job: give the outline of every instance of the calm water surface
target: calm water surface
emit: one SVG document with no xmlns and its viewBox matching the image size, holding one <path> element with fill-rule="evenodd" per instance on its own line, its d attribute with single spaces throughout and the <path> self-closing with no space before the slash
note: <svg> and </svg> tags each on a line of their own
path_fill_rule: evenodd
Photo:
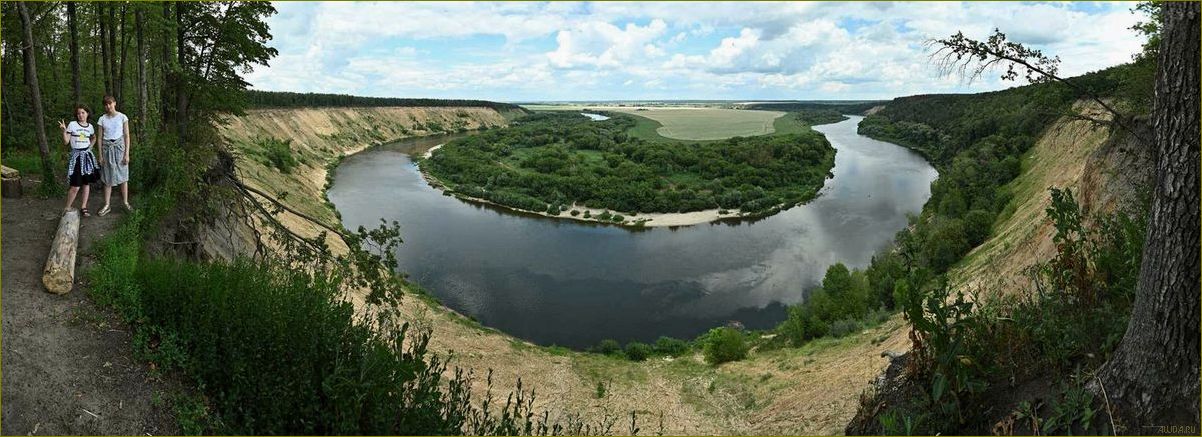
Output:
<svg viewBox="0 0 1202 437">
<path fill-rule="evenodd" d="M 855 134 L 860 116 L 846 121 L 817 127 L 837 150 L 834 174 L 814 201 L 761 220 L 632 231 L 617 227 L 530 216 L 460 201 L 428 186 L 409 157 L 447 141 L 448 137 L 410 140 L 347 157 L 337 169 L 329 195 L 348 228 L 378 225 L 380 218 L 399 221 L 404 241 L 397 253 L 401 270 L 451 307 L 497 329 L 540 344 L 586 347 L 605 339 L 652 341 L 662 335 L 689 338 L 735 319 L 749 328 L 769 328 L 785 318 L 784 305 L 802 301 L 807 290 L 820 282 L 826 268 L 837 261 L 861 268 L 907 224 L 906 213 L 917 213 L 929 195 L 929 186 L 938 173 L 919 156 L 901 147 Z"/>
</svg>

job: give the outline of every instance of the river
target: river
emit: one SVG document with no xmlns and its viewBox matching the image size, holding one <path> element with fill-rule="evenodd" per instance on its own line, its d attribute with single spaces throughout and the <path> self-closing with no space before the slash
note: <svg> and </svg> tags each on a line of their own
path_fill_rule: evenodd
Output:
<svg viewBox="0 0 1202 437">
<path fill-rule="evenodd" d="M 381 218 L 399 221 L 404 242 L 397 251 L 400 270 L 450 307 L 498 330 L 541 344 L 584 348 L 605 339 L 651 341 L 662 335 L 690 339 L 712 327 L 736 321 L 751 329 L 769 328 L 785 318 L 785 305 L 802 301 L 806 291 L 819 283 L 827 267 L 836 262 L 861 268 L 907 224 L 906 214 L 919 212 L 938 173 L 917 154 L 899 146 L 858 135 L 855 126 L 863 117 L 853 116 L 847 121 L 817 127 L 837 150 L 833 175 L 814 201 L 759 220 L 640 230 L 527 215 L 461 201 L 427 185 L 410 158 L 450 138 L 415 139 L 372 149 L 345 159 L 338 167 L 328 197 L 341 214 L 345 227 L 377 226 Z"/>
</svg>

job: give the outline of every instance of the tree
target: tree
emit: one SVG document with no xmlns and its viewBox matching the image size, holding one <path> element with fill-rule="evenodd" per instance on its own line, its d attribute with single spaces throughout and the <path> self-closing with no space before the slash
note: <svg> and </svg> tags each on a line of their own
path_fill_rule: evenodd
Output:
<svg viewBox="0 0 1202 437">
<path fill-rule="evenodd" d="M 1158 61 L 1153 114 L 1156 154 L 1155 185 L 1135 302 L 1127 330 L 1115 353 L 1100 372 L 1094 388 L 1113 405 L 1113 413 L 1130 425 L 1197 425 L 1199 417 L 1199 297 L 1201 286 L 1199 268 L 1199 49 L 1199 4 L 1192 2 L 1159 4 L 1160 25 L 1145 33 L 1159 38 L 1159 47 L 1152 47 Z M 958 33 L 949 39 L 933 41 L 944 55 L 943 64 L 975 76 L 996 65 L 1007 64 L 1006 80 L 1016 78 L 1016 69 L 1025 69 L 1028 79 L 1058 81 L 1085 95 L 1114 115 L 1116 124 L 1142 140 L 1137 131 L 1129 128 L 1130 115 L 1119 112 L 1081 86 L 1055 75 L 1055 59 L 1046 58 L 1042 53 L 1005 40 L 1005 35 L 997 31 L 987 42 L 973 41 Z M 1133 432 L 1150 431 L 1136 427 Z"/>
<path fill-rule="evenodd" d="M 100 36 L 99 40 L 101 57 L 100 56 L 101 69 L 104 79 L 104 94 L 111 94 L 114 90 L 109 62 L 111 61 L 112 53 L 108 45 L 110 31 L 109 24 L 109 20 L 106 20 L 104 12 L 107 6 L 103 3 L 96 3 L 96 12 Z"/>
<path fill-rule="evenodd" d="M 175 121 L 180 137 L 186 138 L 193 109 L 211 115 L 220 112 L 239 112 L 245 103 L 244 90 L 249 84 L 240 76 L 255 65 L 267 65 L 267 61 L 278 53 L 266 43 L 272 38 L 264 18 L 275 13 L 274 7 L 265 2 L 239 2 L 199 3 L 175 2 L 176 64 L 172 70 L 177 77 L 175 81 L 176 106 Z"/>
<path fill-rule="evenodd" d="M 1199 296 L 1200 292 L 1199 259 L 1199 50 L 1199 3 L 1163 3 L 1153 114 L 1156 154 L 1155 185 L 1136 298 L 1127 330 L 1115 353 L 1101 372 L 1101 386 L 1120 415 L 1135 425 L 1197 424 L 1199 416 Z M 1137 428 L 1129 431 L 1142 432 L 1146 430 Z"/>
<path fill-rule="evenodd" d="M 76 3 L 72 1 L 67 3 L 67 16 L 69 32 L 70 57 L 73 95 L 72 93 L 73 103 L 78 103 L 82 101 L 82 89 L 80 75 L 78 41 L 76 10 Z"/>
<path fill-rule="evenodd" d="M 34 39 L 32 31 L 33 25 L 26 3 L 18 2 L 17 7 L 22 23 L 23 41 L 22 50 L 26 83 L 29 89 L 31 103 L 33 114 L 33 122 L 41 158 L 43 174 L 43 183 L 53 187 L 57 181 L 52 167 L 46 134 L 41 92 L 37 74 L 36 59 L 36 53 L 37 45 Z"/>
<path fill-rule="evenodd" d="M 149 128 L 148 124 L 150 119 L 148 115 L 148 89 L 146 71 L 147 56 L 145 42 L 144 38 L 145 34 L 145 12 L 141 5 L 136 5 L 137 9 L 135 13 L 136 27 L 136 38 L 138 62 L 137 61 L 138 75 L 138 106 L 139 110 L 138 115 L 138 119 L 137 134 L 140 142 L 145 142 Z"/>
</svg>

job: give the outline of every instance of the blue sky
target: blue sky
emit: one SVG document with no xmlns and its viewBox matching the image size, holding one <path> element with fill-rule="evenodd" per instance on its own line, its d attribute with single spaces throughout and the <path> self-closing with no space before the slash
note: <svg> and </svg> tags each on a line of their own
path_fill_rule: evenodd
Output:
<svg viewBox="0 0 1202 437">
<path fill-rule="evenodd" d="M 1129 27 L 1142 18 L 1130 12 L 1133 2 L 871 2 L 595 2 L 276 2 L 277 14 L 268 19 L 279 56 L 246 76 L 254 89 L 338 93 L 373 96 L 489 99 L 500 101 L 691 99 L 761 100 L 878 99 L 924 93 L 985 91 L 1014 86 L 992 74 L 971 82 L 938 72 L 923 41 L 963 31 L 969 37 L 984 38 L 996 27 L 1019 41 L 1062 57 L 1061 72 L 1069 76 L 1128 62 L 1142 42 Z"/>
</svg>

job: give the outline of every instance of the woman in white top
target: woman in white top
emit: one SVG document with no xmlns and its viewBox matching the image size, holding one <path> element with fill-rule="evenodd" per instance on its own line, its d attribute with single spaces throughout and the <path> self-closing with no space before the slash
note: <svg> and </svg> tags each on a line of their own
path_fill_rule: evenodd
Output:
<svg viewBox="0 0 1202 437">
<path fill-rule="evenodd" d="M 132 211 L 128 195 L 128 183 L 129 177 L 128 166 L 130 158 L 130 140 L 128 120 L 126 115 L 116 110 L 116 103 L 113 96 L 105 96 L 103 101 L 106 113 L 99 118 L 98 122 L 100 126 L 101 136 L 100 155 L 103 163 L 101 177 L 105 185 L 104 192 L 104 205 L 99 213 L 102 217 L 110 212 L 110 199 L 113 186 L 120 185 L 124 206 L 127 211 Z"/>
<path fill-rule="evenodd" d="M 76 106 L 75 111 L 76 120 L 66 125 L 61 119 L 59 125 L 62 130 L 64 144 L 71 146 L 67 169 L 67 179 L 70 186 L 67 195 L 66 210 L 70 210 L 77 194 L 81 186 L 83 190 L 80 209 L 83 216 L 90 216 L 87 206 L 90 192 L 90 184 L 99 180 L 99 173 L 98 163 L 91 151 L 91 146 L 96 142 L 95 127 L 88 122 L 88 109 L 81 104 Z"/>
</svg>

